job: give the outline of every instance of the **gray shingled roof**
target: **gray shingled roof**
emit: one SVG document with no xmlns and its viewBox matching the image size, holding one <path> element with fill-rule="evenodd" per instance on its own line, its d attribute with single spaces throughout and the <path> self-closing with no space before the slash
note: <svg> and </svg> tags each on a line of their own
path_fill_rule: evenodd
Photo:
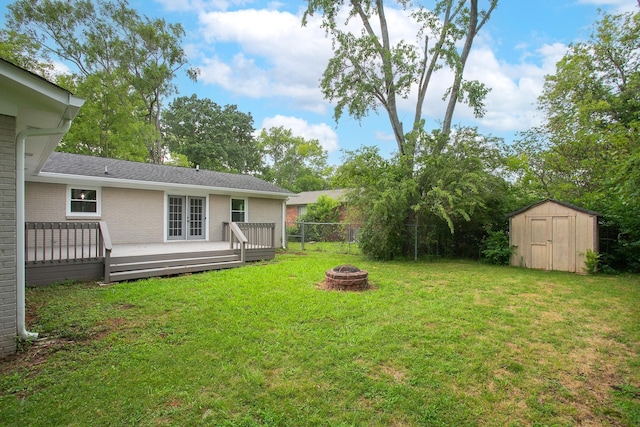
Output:
<svg viewBox="0 0 640 427">
<path fill-rule="evenodd" d="M 292 194 L 291 192 L 253 176 L 211 171 L 206 170 L 153 164 L 128 161 L 66 153 L 53 152 L 41 171 L 47 173 L 55 173 L 79 176 L 95 177 L 107 180 L 112 179 L 167 183 L 230 189 L 257 192 Z"/>
</svg>

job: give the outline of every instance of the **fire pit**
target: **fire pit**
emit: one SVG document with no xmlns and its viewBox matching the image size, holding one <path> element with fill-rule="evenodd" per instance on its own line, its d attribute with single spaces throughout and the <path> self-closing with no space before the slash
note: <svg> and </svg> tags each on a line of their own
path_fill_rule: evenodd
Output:
<svg viewBox="0 0 640 427">
<path fill-rule="evenodd" d="M 325 278 L 325 284 L 328 289 L 331 289 L 347 291 L 360 291 L 368 288 L 368 272 L 352 265 L 342 265 L 326 271 Z"/>
</svg>

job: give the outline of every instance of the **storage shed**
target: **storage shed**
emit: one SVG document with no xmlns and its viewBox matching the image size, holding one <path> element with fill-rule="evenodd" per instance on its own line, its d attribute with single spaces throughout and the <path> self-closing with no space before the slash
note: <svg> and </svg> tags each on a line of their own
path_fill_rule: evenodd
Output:
<svg viewBox="0 0 640 427">
<path fill-rule="evenodd" d="M 546 270 L 555 270 L 579 273 L 584 273 L 586 254 L 588 250 L 598 252 L 598 213 L 584 209 L 565 203 L 550 199 L 547 199 L 509 214 L 509 227 L 510 245 L 516 246 L 515 252 L 511 258 L 511 265 Z"/>
</svg>

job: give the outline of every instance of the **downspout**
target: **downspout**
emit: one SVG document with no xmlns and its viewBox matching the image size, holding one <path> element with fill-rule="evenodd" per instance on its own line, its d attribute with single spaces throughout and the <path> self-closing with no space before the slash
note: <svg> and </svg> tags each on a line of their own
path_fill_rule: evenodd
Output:
<svg viewBox="0 0 640 427">
<path fill-rule="evenodd" d="M 51 136 L 64 134 L 69 130 L 72 121 L 69 119 L 64 119 L 62 126 L 57 128 L 41 129 L 26 129 L 18 133 L 16 137 L 16 223 L 17 230 L 16 267 L 17 294 L 16 292 L 16 312 L 17 316 L 16 323 L 17 332 L 20 337 L 27 340 L 37 338 L 39 334 L 26 331 L 25 288 L 25 188 L 25 172 L 26 138 L 36 136 Z"/>
<path fill-rule="evenodd" d="M 281 246 L 283 249 L 287 249 L 287 244 L 286 221 L 286 200 L 283 200 L 282 205 L 282 227 Z"/>
</svg>

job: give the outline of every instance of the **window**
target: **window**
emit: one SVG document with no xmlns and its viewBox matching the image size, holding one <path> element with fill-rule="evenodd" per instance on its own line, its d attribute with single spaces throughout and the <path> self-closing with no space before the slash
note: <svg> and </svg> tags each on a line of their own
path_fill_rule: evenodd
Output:
<svg viewBox="0 0 640 427">
<path fill-rule="evenodd" d="M 231 199 L 231 222 L 247 222 L 246 207 L 247 204 L 245 199 Z"/>
<path fill-rule="evenodd" d="M 100 216 L 100 190 L 93 188 L 80 188 L 68 187 L 67 196 L 68 194 L 67 213 L 68 216 Z"/>
</svg>

